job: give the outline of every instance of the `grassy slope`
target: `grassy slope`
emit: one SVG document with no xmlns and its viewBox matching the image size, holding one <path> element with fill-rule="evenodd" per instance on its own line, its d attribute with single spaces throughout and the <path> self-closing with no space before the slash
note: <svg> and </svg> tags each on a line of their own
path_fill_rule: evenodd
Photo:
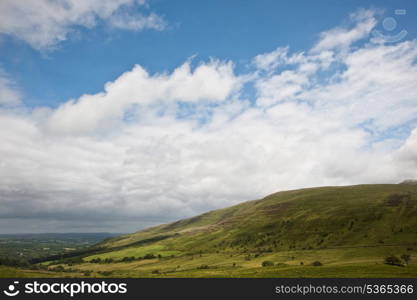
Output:
<svg viewBox="0 0 417 300">
<path fill-rule="evenodd" d="M 227 250 L 243 250 L 247 249 L 252 251 L 273 249 L 273 251 L 279 251 L 295 249 L 333 247 L 396 244 L 414 244 L 417 240 L 417 187 L 413 185 L 361 185 L 342 187 L 327 187 L 281 192 L 268 196 L 263 199 L 249 202 L 227 208 L 206 213 L 202 215 L 109 240 L 101 246 L 110 249 L 114 247 L 127 246 L 153 237 L 164 236 L 172 236 L 157 242 L 158 245 L 163 245 L 168 249 L 189 252 Z"/>
<path fill-rule="evenodd" d="M 251 201 L 227 208 L 206 213 L 202 215 L 108 240 L 101 244 L 105 252 L 91 255 L 83 258 L 86 262 L 72 267 L 81 270 L 91 270 L 94 276 L 100 276 L 97 271 L 113 271 L 113 276 L 144 277 L 283 277 L 415 277 L 417 273 L 417 264 L 413 261 L 408 267 L 395 267 L 382 264 L 384 257 L 391 254 L 400 255 L 406 253 L 417 259 L 417 185 L 364 185 L 340 187 L 326 187 L 280 192 L 255 201 Z M 147 253 L 160 254 L 162 259 L 136 260 L 128 263 L 94 264 L 87 261 L 97 257 L 119 260 L 126 256 L 140 257 Z M 260 267 L 263 260 L 270 260 L 279 265 L 272 267 Z M 317 259 L 325 265 L 321 267 L 308 266 Z M 199 269 L 203 265 L 207 265 L 209 269 Z M 154 274 L 156 269 L 161 274 Z"/>
</svg>

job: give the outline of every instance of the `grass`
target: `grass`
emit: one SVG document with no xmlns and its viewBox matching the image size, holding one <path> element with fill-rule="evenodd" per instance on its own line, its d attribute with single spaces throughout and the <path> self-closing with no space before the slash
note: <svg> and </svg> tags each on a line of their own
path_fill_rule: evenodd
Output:
<svg viewBox="0 0 417 300">
<path fill-rule="evenodd" d="M 394 254 L 398 256 L 406 250 L 402 247 L 378 247 L 372 249 L 368 248 L 340 249 L 332 249 L 289 251 L 265 254 L 251 254 L 251 259 L 247 260 L 248 254 L 212 253 L 205 253 L 201 255 L 184 255 L 171 258 L 144 260 L 138 260 L 126 263 L 121 262 L 108 264 L 83 263 L 72 267 L 78 272 L 91 271 L 93 277 L 101 277 L 100 272 L 112 272 L 111 277 L 271 277 L 365 277 L 415 277 L 417 273 L 417 262 L 412 262 L 407 266 L 402 267 L 385 265 L 383 261 L 386 255 Z M 270 261 L 275 264 L 271 267 L 262 267 L 262 261 Z M 312 266 L 313 261 L 320 261 L 322 266 Z M 417 257 L 417 251 L 407 252 L 413 257 Z M 208 266 L 202 269 L 201 266 Z"/>
</svg>

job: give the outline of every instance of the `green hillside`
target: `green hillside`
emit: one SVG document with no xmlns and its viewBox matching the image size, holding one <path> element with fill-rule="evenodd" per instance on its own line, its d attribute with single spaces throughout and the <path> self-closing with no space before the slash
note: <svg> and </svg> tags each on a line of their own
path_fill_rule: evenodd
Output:
<svg viewBox="0 0 417 300">
<path fill-rule="evenodd" d="M 260 200 L 251 201 L 224 209 L 212 211 L 202 215 L 109 240 L 101 246 L 109 248 L 132 245 L 136 243 L 152 244 L 152 239 L 169 249 L 180 251 L 252 251 L 266 252 L 271 251 L 300 250 L 335 247 L 372 246 L 383 244 L 407 245 L 417 243 L 417 185 L 365 185 L 341 187 L 324 187 L 282 192 L 270 195 Z"/>
<path fill-rule="evenodd" d="M 138 277 L 322 277 L 416 277 L 417 270 L 417 186 L 413 184 L 362 185 L 339 187 L 325 187 L 279 192 L 258 200 L 247 202 L 227 208 L 213 211 L 191 218 L 151 228 L 131 234 L 109 239 L 100 244 L 90 253 L 74 259 L 69 263 L 61 260 L 53 262 L 49 268 L 70 268 L 78 272 L 87 272 L 94 276 L 104 275 Z M 383 262 L 385 258 L 392 255 L 399 258 L 408 256 L 411 260 L 401 261 L 400 266 L 389 265 Z"/>
</svg>

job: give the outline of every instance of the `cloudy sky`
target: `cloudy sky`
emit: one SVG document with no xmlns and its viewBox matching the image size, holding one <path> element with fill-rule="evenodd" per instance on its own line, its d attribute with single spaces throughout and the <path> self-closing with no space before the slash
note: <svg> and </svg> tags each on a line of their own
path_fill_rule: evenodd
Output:
<svg viewBox="0 0 417 300">
<path fill-rule="evenodd" d="M 73 0 L 0 0 L 0 233 L 101 231 L 130 232 L 147 226 L 167 222 L 264 196 L 275 191 L 317 186 L 368 183 L 395 183 L 417 176 L 417 5 L 415 1 L 337 1 L 265 1 Z"/>
</svg>

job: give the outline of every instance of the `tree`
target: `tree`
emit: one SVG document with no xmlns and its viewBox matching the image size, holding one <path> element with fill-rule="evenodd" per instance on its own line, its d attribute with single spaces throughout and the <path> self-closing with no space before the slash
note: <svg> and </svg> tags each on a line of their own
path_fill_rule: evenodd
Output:
<svg viewBox="0 0 417 300">
<path fill-rule="evenodd" d="M 262 263 L 262 267 L 267 267 L 274 266 L 274 262 L 270 261 L 263 261 Z"/>
<path fill-rule="evenodd" d="M 400 259 L 397 257 L 393 255 L 386 257 L 385 260 L 385 264 L 397 266 L 403 266 L 403 265 Z"/>
<path fill-rule="evenodd" d="M 50 269 L 51 271 L 56 272 L 61 272 L 65 271 L 65 268 L 62 266 L 57 266 L 55 267 Z"/>
<path fill-rule="evenodd" d="M 104 276 L 108 276 L 112 275 L 113 272 L 111 271 L 99 271 L 98 273 Z"/>
<path fill-rule="evenodd" d="M 125 262 L 129 262 L 135 260 L 135 257 L 133 256 L 131 257 L 125 257 L 120 261 Z"/>
<path fill-rule="evenodd" d="M 147 254 L 142 258 L 147 259 L 153 259 L 157 257 L 153 254 L 149 253 L 150 254 Z"/>
<path fill-rule="evenodd" d="M 197 269 L 209 269 L 209 266 L 205 264 L 198 266 Z"/>
</svg>

